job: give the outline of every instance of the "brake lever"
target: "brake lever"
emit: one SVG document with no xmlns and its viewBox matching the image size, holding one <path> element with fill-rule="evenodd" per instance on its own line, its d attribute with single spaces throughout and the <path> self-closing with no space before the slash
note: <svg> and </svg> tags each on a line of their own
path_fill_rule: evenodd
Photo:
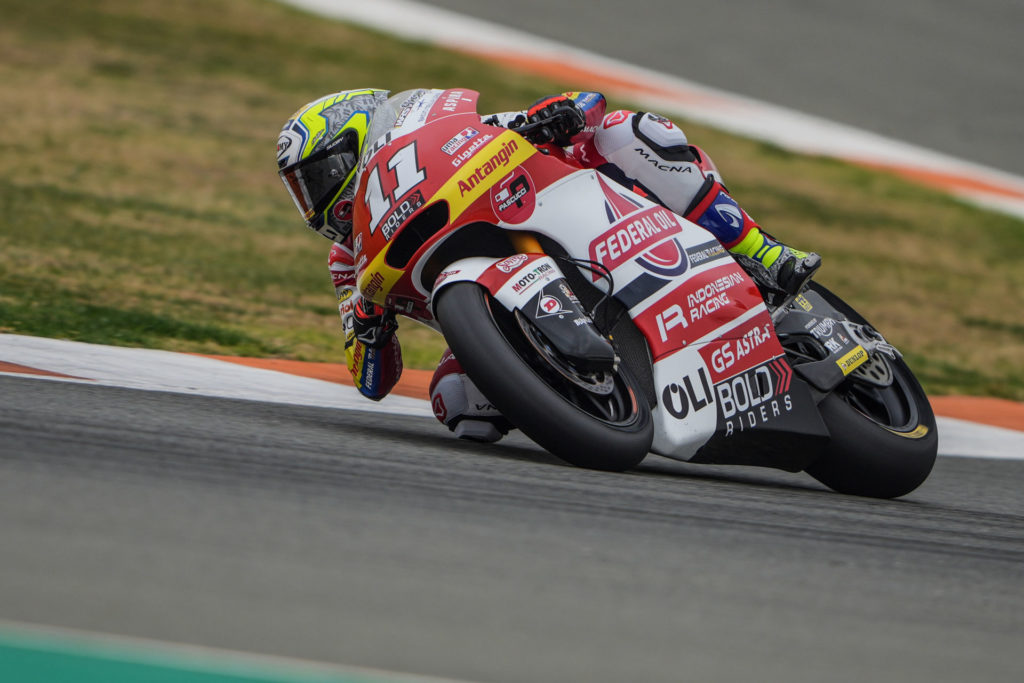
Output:
<svg viewBox="0 0 1024 683">
<path fill-rule="evenodd" d="M 509 127 L 509 129 L 521 135 L 525 135 L 526 134 L 550 125 L 558 120 L 559 116 L 554 116 L 532 122 L 522 124 L 516 127 Z"/>
</svg>

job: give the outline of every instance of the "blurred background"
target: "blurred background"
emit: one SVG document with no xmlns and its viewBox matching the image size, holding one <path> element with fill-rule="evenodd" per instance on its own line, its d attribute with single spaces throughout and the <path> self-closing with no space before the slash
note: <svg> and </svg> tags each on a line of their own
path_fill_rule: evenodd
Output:
<svg viewBox="0 0 1024 683">
<path fill-rule="evenodd" d="M 783 0 L 766 4 L 757 0 L 724 0 L 712 3 L 689 0 L 648 0 L 634 4 L 610 0 L 564 0 L 556 4 L 538 0 L 521 0 L 512 5 L 494 0 L 425 0 L 424 4 L 451 9 L 690 80 L 857 127 L 1018 174 L 1024 174 L 1020 125 L 1024 110 L 1024 81 L 1018 72 L 1024 56 L 1019 30 L 1024 24 L 1024 4 L 1011 0 L 983 0 L 968 4 L 954 0 L 865 0 L 854 4 L 840 0 Z"/>
<path fill-rule="evenodd" d="M 338 323 L 325 263 L 329 243 L 303 227 L 276 175 L 270 151 L 278 127 L 301 105 L 329 92 L 355 87 L 471 87 L 482 92 L 482 110 L 522 109 L 542 95 L 589 84 L 544 80 L 463 55 L 313 16 L 270 0 L 96 1 L 68 6 L 54 0 L 0 0 L 5 20 L 0 30 L 0 89 L 7 119 L 0 133 L 0 330 L 104 343 L 215 353 L 340 362 Z M 468 3 L 434 2 L 467 11 L 694 80 L 826 115 L 1014 169 L 1019 145 L 1008 123 L 1019 109 L 1021 81 L 1006 72 L 1023 48 L 1007 34 L 1016 5 L 989 0 L 972 22 L 961 21 L 955 2 L 914 2 L 917 11 L 873 1 L 855 11 L 838 2 L 697 4 L 584 2 Z M 971 208 L 947 196 L 876 171 L 806 156 L 681 120 L 691 140 L 713 155 L 733 193 L 756 219 L 782 239 L 826 257 L 820 279 L 843 294 L 904 350 L 929 392 L 983 394 L 1024 400 L 1024 326 L 1004 302 L 1021 299 L 1024 234 L 1020 220 Z M 433 332 L 407 321 L 402 334 L 408 367 L 432 368 L 445 345 Z"/>
</svg>

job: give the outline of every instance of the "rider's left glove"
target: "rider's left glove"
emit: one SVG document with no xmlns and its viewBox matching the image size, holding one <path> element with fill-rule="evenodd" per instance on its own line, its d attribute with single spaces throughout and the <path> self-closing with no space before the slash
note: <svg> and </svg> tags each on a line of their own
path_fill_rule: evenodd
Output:
<svg viewBox="0 0 1024 683">
<path fill-rule="evenodd" d="M 524 136 L 533 144 L 553 144 L 560 147 L 570 146 L 573 137 L 583 131 L 586 119 L 584 113 L 573 100 L 563 95 L 555 95 L 539 99 L 527 111 L 527 123 L 533 123 L 543 121 L 549 121 L 546 125 L 534 131 L 528 133 Z"/>
<path fill-rule="evenodd" d="M 365 299 L 360 299 L 353 308 L 353 329 L 356 339 L 370 348 L 377 349 L 385 347 L 397 329 L 397 323 L 394 312 L 379 306 Z"/>
</svg>

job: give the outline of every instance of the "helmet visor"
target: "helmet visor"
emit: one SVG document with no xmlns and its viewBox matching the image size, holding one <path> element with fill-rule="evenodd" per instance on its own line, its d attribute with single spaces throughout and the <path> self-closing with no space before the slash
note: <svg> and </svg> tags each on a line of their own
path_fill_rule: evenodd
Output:
<svg viewBox="0 0 1024 683">
<path fill-rule="evenodd" d="M 348 129 L 325 148 L 283 169 L 279 172 L 295 203 L 309 225 L 315 229 L 324 223 L 324 213 L 348 182 L 358 162 L 358 133 L 353 129 Z"/>
</svg>

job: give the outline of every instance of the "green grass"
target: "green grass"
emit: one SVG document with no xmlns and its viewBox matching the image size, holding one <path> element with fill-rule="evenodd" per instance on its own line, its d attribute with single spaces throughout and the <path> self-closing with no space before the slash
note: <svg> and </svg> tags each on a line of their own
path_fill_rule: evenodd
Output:
<svg viewBox="0 0 1024 683">
<path fill-rule="evenodd" d="M 305 229 L 275 174 L 273 147 L 280 124 L 299 106 L 325 93 L 351 87 L 470 87 L 482 92 L 482 110 L 518 109 L 543 94 L 589 84 L 545 82 L 461 55 L 320 19 L 265 0 L 94 0 L 88 3 L 0 0 L 0 94 L 5 120 L 0 132 L 0 331 L 177 350 L 339 361 L 342 356 L 337 316 L 325 263 L 329 242 Z M 795 155 L 775 147 L 684 122 L 689 138 L 713 154 L 733 193 L 766 228 L 799 247 L 819 251 L 826 260 L 820 280 L 842 294 L 903 349 L 930 391 L 996 395 L 1024 401 L 1024 336 L 1020 306 L 1024 289 L 1024 222 L 974 208 L 888 175 L 825 159 Z M 409 321 L 400 332 L 409 367 L 432 367 L 444 344 L 434 333 Z"/>
</svg>

